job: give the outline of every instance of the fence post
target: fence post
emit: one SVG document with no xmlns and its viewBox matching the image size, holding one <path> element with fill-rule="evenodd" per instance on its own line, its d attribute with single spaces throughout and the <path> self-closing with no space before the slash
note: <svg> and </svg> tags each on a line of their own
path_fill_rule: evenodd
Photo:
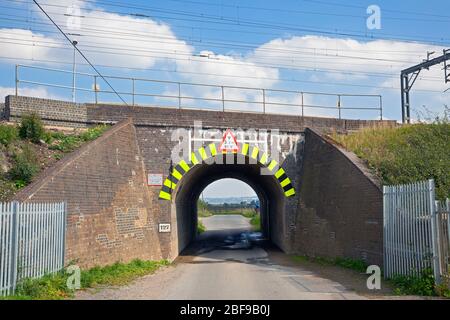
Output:
<svg viewBox="0 0 450 320">
<path fill-rule="evenodd" d="M 428 190 L 430 206 L 431 233 L 432 237 L 432 247 L 433 255 L 432 259 L 434 276 L 436 284 L 441 284 L 441 277 L 439 249 L 439 238 L 438 217 L 436 209 L 435 196 L 435 190 L 434 179 L 429 179 L 428 182 Z"/>
<path fill-rule="evenodd" d="M 224 113 L 225 109 L 225 103 L 224 90 L 224 86 L 221 86 L 222 94 L 222 110 Z"/>
<path fill-rule="evenodd" d="M 12 239 L 11 251 L 12 255 L 11 262 L 11 277 L 10 275 L 11 283 L 12 293 L 14 293 L 16 288 L 17 281 L 18 267 L 18 262 L 19 256 L 18 258 L 19 246 L 19 218 L 18 201 L 13 201 L 12 204 L 12 234 L 11 241 Z"/>
<path fill-rule="evenodd" d="M 135 80 L 136 79 L 132 78 L 132 106 L 135 106 Z"/>
<path fill-rule="evenodd" d="M 302 119 L 304 116 L 304 94 L 305 93 L 301 92 L 301 109 Z"/>
<path fill-rule="evenodd" d="M 380 120 L 383 120 L 383 106 L 382 97 L 380 94 L 379 98 L 380 106 Z"/>
<path fill-rule="evenodd" d="M 383 260 L 384 278 L 388 278 L 389 274 L 389 270 L 387 266 L 387 224 L 386 226 L 388 213 L 387 210 L 387 192 L 388 188 L 387 186 L 383 186 Z"/>
<path fill-rule="evenodd" d="M 179 109 L 181 109 L 181 84 L 182 83 L 178 82 L 178 99 Z"/>
<path fill-rule="evenodd" d="M 446 205 L 447 221 L 447 229 L 448 241 L 449 247 L 450 245 L 450 198 L 447 198 L 446 201 Z"/>
<path fill-rule="evenodd" d="M 95 100 L 95 104 L 98 104 L 98 93 L 97 80 L 97 76 L 94 76 L 94 86 Z"/>
<path fill-rule="evenodd" d="M 338 119 L 341 119 L 341 95 L 338 95 L 338 106 L 337 104 L 338 110 Z"/>
<path fill-rule="evenodd" d="M 66 249 L 65 251 L 66 239 L 66 235 L 67 221 L 68 213 L 67 202 L 64 202 L 63 205 L 64 210 L 63 221 L 63 228 L 62 233 L 63 231 L 62 244 L 62 248 L 61 265 L 63 269 L 65 265 L 65 255 Z"/>
<path fill-rule="evenodd" d="M 15 95 L 17 98 L 18 94 L 18 87 L 19 83 L 18 74 L 18 69 L 19 67 L 16 63 L 15 70 Z"/>
<path fill-rule="evenodd" d="M 263 97 L 263 114 L 267 113 L 266 112 L 266 108 L 265 93 L 265 89 L 262 89 Z"/>
</svg>

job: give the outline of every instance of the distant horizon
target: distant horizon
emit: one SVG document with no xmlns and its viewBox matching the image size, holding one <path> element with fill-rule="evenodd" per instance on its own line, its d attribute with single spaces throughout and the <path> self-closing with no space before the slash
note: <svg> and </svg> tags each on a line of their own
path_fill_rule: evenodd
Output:
<svg viewBox="0 0 450 320">
<path fill-rule="evenodd" d="M 240 180 L 231 178 L 226 178 L 215 181 L 207 186 L 203 191 L 200 197 L 209 198 L 230 198 L 253 197 L 257 197 L 256 192 L 246 183 Z"/>
<path fill-rule="evenodd" d="M 254 196 L 223 196 L 209 197 L 205 196 L 204 199 L 223 199 L 236 198 L 243 199 L 254 198 L 258 199 L 258 196 L 256 195 Z"/>
</svg>

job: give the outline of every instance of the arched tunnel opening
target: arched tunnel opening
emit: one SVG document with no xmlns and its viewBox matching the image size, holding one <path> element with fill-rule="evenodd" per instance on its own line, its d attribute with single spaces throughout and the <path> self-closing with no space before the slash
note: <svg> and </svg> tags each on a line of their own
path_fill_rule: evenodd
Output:
<svg viewBox="0 0 450 320">
<path fill-rule="evenodd" d="M 264 238 L 276 244 L 279 243 L 280 238 L 283 233 L 283 219 L 286 198 L 284 192 L 276 178 L 272 174 L 268 174 L 263 170 L 264 166 L 250 158 L 239 154 L 229 155 L 225 155 L 219 154 L 206 163 L 194 166 L 183 177 L 174 191 L 173 196 L 172 215 L 175 216 L 176 224 L 176 240 L 178 253 L 180 253 L 193 242 L 197 239 L 197 230 L 198 212 L 197 203 L 201 194 L 207 186 L 216 181 L 227 178 L 237 179 L 249 185 L 255 192 L 259 200 L 260 205 L 259 212 L 261 219 L 261 231 Z"/>
</svg>

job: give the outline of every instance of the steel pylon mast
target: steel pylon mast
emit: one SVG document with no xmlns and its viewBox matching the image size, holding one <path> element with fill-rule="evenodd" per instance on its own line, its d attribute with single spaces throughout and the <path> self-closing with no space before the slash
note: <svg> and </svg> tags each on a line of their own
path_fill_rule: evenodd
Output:
<svg viewBox="0 0 450 320">
<path fill-rule="evenodd" d="M 410 91 L 420 73 L 424 69 L 429 69 L 429 67 L 439 64 L 444 63 L 444 77 L 445 83 L 450 82 L 450 64 L 446 61 L 450 60 L 450 49 L 443 49 L 443 55 L 430 60 L 430 56 L 435 53 L 430 51 L 427 55 L 427 60 L 419 64 L 403 70 L 401 72 L 401 92 L 402 114 L 402 123 L 410 123 Z"/>
</svg>

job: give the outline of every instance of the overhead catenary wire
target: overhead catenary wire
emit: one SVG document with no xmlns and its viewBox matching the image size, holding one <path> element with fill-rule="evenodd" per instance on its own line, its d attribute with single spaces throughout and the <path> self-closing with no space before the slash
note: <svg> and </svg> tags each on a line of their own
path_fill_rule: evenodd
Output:
<svg viewBox="0 0 450 320">
<path fill-rule="evenodd" d="M 349 75 L 361 75 L 383 77 L 393 78 L 395 75 L 391 75 L 379 73 L 348 71 L 336 69 L 326 69 L 301 67 L 294 65 L 262 63 L 257 60 L 254 62 L 239 61 L 235 62 L 216 60 L 205 60 L 207 61 L 200 60 L 196 57 L 188 54 L 176 53 L 166 53 L 166 56 L 153 55 L 137 54 L 131 53 L 131 50 L 125 50 L 125 53 L 121 53 L 112 51 L 94 50 L 86 49 L 85 52 L 100 53 L 104 54 L 121 55 L 140 57 L 175 60 L 178 61 L 186 61 L 202 63 L 208 63 L 228 65 L 234 65 L 243 67 L 247 66 L 252 67 L 253 65 L 268 68 L 272 68 L 275 70 L 296 70 L 314 72 L 322 72 Z M 34 40 L 23 40 L 11 39 L 11 41 L 0 40 L 3 43 L 22 45 L 28 46 L 24 42 L 33 42 L 35 47 L 51 48 L 57 50 L 70 50 L 69 48 L 56 46 L 55 42 L 47 42 L 49 45 L 41 45 L 42 41 Z M 169 57 L 170 54 L 175 56 L 180 55 L 188 56 L 190 58 Z M 421 78 L 428 81 L 437 82 L 435 79 L 431 79 L 424 77 Z M 98 46 L 93 46 L 96 48 L 102 48 Z M 259 77 L 260 79 L 264 79 L 264 77 Z M 85 45 L 87 47 L 91 46 Z M 23 42 L 16 42 L 21 41 Z"/>
<path fill-rule="evenodd" d="M 60 27 L 53 20 L 41 6 L 36 0 L 33 0 L 33 1 L 45 15 L 69 42 L 74 48 L 84 59 L 94 70 L 119 98 L 125 105 L 129 105 L 127 103 L 122 97 L 98 70 L 83 53 L 72 41 Z"/>
<path fill-rule="evenodd" d="M 397 72 L 390 73 L 374 72 L 353 71 L 350 69 L 345 70 L 329 68 L 317 68 L 297 65 L 267 64 L 263 64 L 269 68 L 278 69 L 297 70 L 309 72 L 321 72 L 346 75 L 358 75 L 379 77 L 386 78 L 390 78 L 397 77 Z M 20 39 L 4 37 L 0 37 L 0 42 L 5 43 L 21 45 L 26 45 L 21 42 L 33 42 L 34 46 L 40 47 L 51 48 L 61 50 L 69 50 L 68 48 L 55 46 L 59 44 L 51 41 L 46 41 L 26 39 Z M 84 45 L 85 47 L 102 48 L 126 51 L 125 55 L 130 55 L 130 52 L 134 52 L 130 48 L 124 49 L 112 47 L 108 47 Z M 260 66 L 259 60 L 252 60 L 249 62 L 244 61 L 235 63 L 225 61 L 225 64 L 233 64 L 243 66 L 247 64 L 250 66 L 252 62 L 257 62 Z M 421 79 L 434 82 L 442 82 L 436 77 L 421 77 Z M 115 52 L 94 50 L 86 50 L 84 51 L 111 54 L 120 54 Z M 166 56 L 149 56 L 149 57 L 162 59 L 167 58 Z M 177 55 L 181 53 L 160 52 L 163 53 Z M 220 63 L 220 60 L 216 61 L 209 61 L 212 63 Z M 170 57 L 169 59 L 180 60 L 179 58 Z M 260 79 L 266 79 L 266 77 L 257 77 Z M 190 61 L 201 62 L 197 60 L 188 60 Z M 139 56 L 148 57 L 145 55 L 136 55 Z M 43 43 L 48 45 L 40 45 Z M 187 56 L 191 56 L 190 54 L 186 54 Z M 186 62 L 186 58 L 182 60 Z M 141 51 L 147 52 L 144 50 L 138 50 Z M 302 59 L 302 61 L 308 61 L 303 59 Z"/>
<path fill-rule="evenodd" d="M 370 39 L 393 40 L 401 40 L 407 42 L 425 41 L 430 42 L 433 37 L 420 38 L 416 37 L 403 37 L 395 35 L 385 34 L 384 38 L 382 33 L 368 35 L 367 33 L 354 30 L 348 30 L 339 31 L 335 29 L 325 29 L 321 30 L 314 26 L 303 26 L 288 24 L 273 24 L 258 20 L 244 19 L 225 18 L 221 16 L 210 16 L 203 14 L 189 13 L 185 13 L 181 11 L 141 6 L 131 6 L 137 9 L 153 12 L 164 12 L 175 15 L 194 17 L 200 18 L 204 20 L 197 20 L 186 18 L 178 18 L 166 16 L 162 16 L 153 14 L 150 16 L 142 14 L 135 14 L 120 12 L 114 12 L 102 10 L 98 10 L 94 8 L 89 8 L 89 11 L 95 11 L 132 16 L 136 18 L 157 18 L 162 19 L 186 21 L 217 24 L 228 25 L 235 25 L 241 27 L 249 27 L 266 29 L 268 28 L 276 30 L 286 30 L 307 32 L 337 36 L 343 36 Z M 446 43 L 442 42 L 443 38 L 434 38 L 442 41 L 436 42 L 448 45 L 450 39 L 445 39 Z M 58 6 L 60 5 L 49 4 L 45 4 L 45 6 Z M 130 23 L 143 23 L 139 21 L 130 21 Z M 128 5 L 118 4 L 116 6 L 124 7 Z M 222 29 L 222 31 L 228 31 L 223 29 Z M 241 32 L 245 32 L 243 29 Z"/>
<path fill-rule="evenodd" d="M 110 29 L 106 30 L 95 28 L 85 28 L 83 25 L 83 29 L 91 33 L 88 35 L 100 33 L 106 34 L 109 36 L 99 36 L 99 38 L 128 40 L 155 39 L 161 39 L 174 40 L 160 43 L 178 43 L 181 41 L 185 41 L 186 43 L 193 42 L 199 44 L 207 44 L 213 47 L 228 48 L 258 48 L 259 51 L 284 52 L 291 53 L 302 52 L 294 49 L 318 50 L 327 51 L 348 52 L 369 53 L 387 53 L 395 55 L 408 56 L 412 53 L 423 54 L 423 51 L 414 51 L 410 50 L 406 51 L 394 50 L 347 50 L 343 48 L 324 48 L 316 47 L 294 46 L 290 46 L 290 49 L 270 48 L 261 48 L 261 44 L 256 43 L 229 41 L 212 41 L 198 40 L 190 38 L 180 37 L 175 38 L 173 37 L 152 34 L 151 38 L 148 33 L 140 32 L 134 29 L 127 29 L 121 28 L 121 30 L 131 31 L 130 32 L 114 31 Z M 19 17 L 24 19 L 14 19 L 2 18 L 5 20 L 30 24 L 51 25 L 51 24 L 35 21 L 31 21 L 23 16 L 0 14 L 1 17 Z M 39 32 L 52 33 L 55 31 L 38 29 L 28 26 L 27 25 L 27 30 Z M 124 37 L 111 37 L 111 35 L 124 35 Z M 89 27 L 94 25 L 85 24 Z M 83 36 L 88 34 L 79 34 Z M 215 40 L 214 38 L 210 38 L 208 39 Z M 9 28 L 10 26 L 5 27 Z"/>
<path fill-rule="evenodd" d="M 212 61 L 216 63 L 218 62 L 216 61 Z M 403 62 L 406 63 L 406 62 L 407 61 Z M 163 57 L 166 58 L 168 57 Z M 409 61 L 408 63 L 410 63 Z M 341 71 L 340 73 L 342 73 Z M 109 53 L 109 52 L 108 51 L 108 53 Z M 197 59 L 197 61 L 198 61 L 198 60 Z M 326 73 L 326 70 L 325 71 Z"/>
</svg>

